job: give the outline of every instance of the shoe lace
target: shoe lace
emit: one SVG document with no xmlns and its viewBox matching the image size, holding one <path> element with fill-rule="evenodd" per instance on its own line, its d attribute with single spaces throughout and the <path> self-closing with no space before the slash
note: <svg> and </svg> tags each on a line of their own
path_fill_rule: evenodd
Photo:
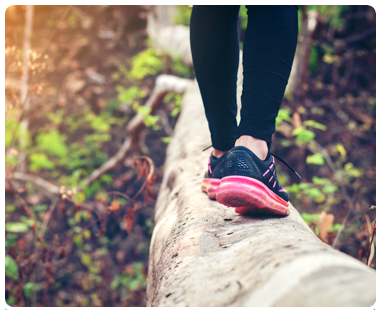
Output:
<svg viewBox="0 0 382 313">
<path fill-rule="evenodd" d="M 210 146 L 202 150 L 202 152 L 203 152 L 212 147 L 214 146 L 212 145 L 210 145 Z"/>
<path fill-rule="evenodd" d="M 301 181 L 301 177 L 286 161 L 285 162 L 282 158 L 271 152 L 270 154 L 274 156 L 277 159 L 287 166 L 293 173 L 294 171 L 294 173 Z"/>
<path fill-rule="evenodd" d="M 301 177 L 286 161 L 285 162 L 282 158 L 271 152 L 269 153 L 274 156 L 274 157 L 280 161 L 290 169 L 301 181 Z M 203 152 L 212 147 L 214 146 L 212 145 L 208 147 L 201 151 L 203 151 Z"/>
</svg>

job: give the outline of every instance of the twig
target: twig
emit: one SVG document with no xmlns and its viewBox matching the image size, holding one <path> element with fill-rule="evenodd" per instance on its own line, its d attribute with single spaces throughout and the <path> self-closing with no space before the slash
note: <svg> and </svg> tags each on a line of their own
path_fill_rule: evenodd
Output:
<svg viewBox="0 0 382 313">
<path fill-rule="evenodd" d="M 130 198 L 126 195 L 120 192 L 116 191 L 109 191 L 111 192 L 107 192 L 107 194 L 115 194 L 123 197 L 128 200 L 130 200 Z"/>
<path fill-rule="evenodd" d="M 38 240 L 42 240 L 42 236 L 43 237 L 48 224 L 52 215 L 52 214 L 56 207 L 57 202 L 52 202 L 48 211 L 45 213 L 42 225 L 41 225 L 37 238 Z M 36 250 L 36 245 L 35 248 Z"/>
<path fill-rule="evenodd" d="M 57 186 L 49 182 L 41 177 L 35 175 L 19 172 L 12 172 L 14 173 L 5 178 L 8 179 L 14 179 L 24 181 L 28 181 L 33 183 L 41 187 L 42 187 L 49 192 L 54 195 L 59 195 L 60 193 L 60 187 Z"/>
<path fill-rule="evenodd" d="M 161 111 L 158 112 L 158 114 L 160 117 L 163 127 L 164 130 L 168 136 L 172 136 L 173 130 L 169 122 L 167 114 L 161 110 Z"/>
<path fill-rule="evenodd" d="M 373 242 L 376 230 L 376 219 L 374 222 L 374 228 L 371 240 L 369 246 L 367 259 L 366 263 L 369 267 L 370 266 L 369 261 L 370 254 L 371 248 L 371 246 Z M 371 261 L 370 262 L 371 264 Z"/>
<path fill-rule="evenodd" d="M 30 45 L 32 29 L 33 21 L 33 5 L 27 5 L 26 10 L 25 17 L 26 17 L 24 37 L 23 46 L 23 74 L 21 75 L 20 88 L 20 97 L 21 101 L 25 101 L 23 108 L 23 112 L 28 112 L 30 108 L 30 97 L 28 97 L 28 84 L 29 76 L 28 53 L 30 50 Z M 25 155 L 26 141 L 25 137 L 28 130 L 29 125 L 29 121 L 26 116 L 21 122 L 20 135 L 19 142 L 20 140 L 20 145 L 19 160 L 23 160 L 17 164 L 17 166 L 21 172 L 26 171 L 27 165 L 25 161 Z"/>
</svg>

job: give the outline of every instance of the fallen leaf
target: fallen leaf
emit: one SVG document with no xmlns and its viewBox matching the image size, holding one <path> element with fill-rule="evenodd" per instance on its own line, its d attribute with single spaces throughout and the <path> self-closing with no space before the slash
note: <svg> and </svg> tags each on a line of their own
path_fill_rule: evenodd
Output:
<svg viewBox="0 0 382 313">
<path fill-rule="evenodd" d="M 55 234 L 54 236 L 54 240 L 53 241 L 54 245 L 59 246 L 60 244 L 60 243 L 59 239 L 58 234 Z"/>
<path fill-rule="evenodd" d="M 334 215 L 330 213 L 331 214 L 326 214 L 326 212 L 324 211 L 322 211 L 319 216 L 319 221 L 318 225 L 319 229 L 319 236 L 321 240 L 327 243 L 328 230 L 333 223 L 334 221 Z"/>
<path fill-rule="evenodd" d="M 298 112 L 294 112 L 292 116 L 292 118 L 291 122 L 295 129 L 296 128 L 301 127 L 302 125 L 300 114 Z"/>
<path fill-rule="evenodd" d="M 118 200 L 113 200 L 109 208 L 111 211 L 118 210 L 120 208 L 120 204 Z"/>
</svg>

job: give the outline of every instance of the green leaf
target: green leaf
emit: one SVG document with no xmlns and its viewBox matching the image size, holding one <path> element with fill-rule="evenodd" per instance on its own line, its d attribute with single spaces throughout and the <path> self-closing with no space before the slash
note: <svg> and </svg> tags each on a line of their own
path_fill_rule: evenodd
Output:
<svg viewBox="0 0 382 313">
<path fill-rule="evenodd" d="M 335 149 L 339 152 L 342 157 L 345 157 L 347 153 L 345 148 L 344 147 L 341 143 L 337 143 L 339 144 L 336 144 Z"/>
<path fill-rule="evenodd" d="M 321 153 L 314 153 L 316 154 L 307 157 L 306 159 L 306 163 L 309 164 L 323 165 L 325 162 L 325 161 Z"/>
<path fill-rule="evenodd" d="M 319 214 L 311 214 L 303 212 L 302 211 L 301 216 L 306 223 L 310 226 L 310 225 L 312 221 L 317 222 L 318 222 L 319 216 Z"/>
<path fill-rule="evenodd" d="M 109 131 L 110 127 L 109 123 L 101 116 L 97 116 L 92 120 L 91 125 L 93 129 L 99 132 L 105 132 Z"/>
<path fill-rule="evenodd" d="M 148 127 L 154 126 L 156 123 L 160 118 L 160 116 L 158 115 L 152 116 L 154 115 L 147 115 L 143 118 L 145 126 Z"/>
<path fill-rule="evenodd" d="M 16 303 L 16 298 L 12 296 L 10 296 L 6 301 L 9 306 L 11 306 Z"/>
<path fill-rule="evenodd" d="M 18 158 L 15 156 L 6 155 L 5 158 L 5 163 L 11 166 L 12 167 L 16 165 L 18 161 Z"/>
<path fill-rule="evenodd" d="M 33 208 L 34 211 L 40 212 L 44 212 L 48 209 L 48 205 L 46 204 L 37 204 L 39 205 L 34 205 Z"/>
<path fill-rule="evenodd" d="M 90 255 L 86 253 L 82 253 L 81 258 L 81 263 L 87 266 L 91 265 L 92 263 L 92 259 Z"/>
<path fill-rule="evenodd" d="M 178 115 L 180 111 L 180 107 L 176 107 L 171 111 L 170 115 L 173 117 L 177 116 Z"/>
<path fill-rule="evenodd" d="M 66 156 L 68 150 L 65 141 L 67 137 L 64 135 L 59 133 L 58 130 L 51 130 L 47 132 L 45 131 L 40 131 L 36 138 L 37 146 L 48 154 L 57 156 L 62 157 Z"/>
<path fill-rule="evenodd" d="M 321 196 L 322 194 L 322 192 L 317 188 L 308 188 L 310 189 L 306 189 L 305 188 L 304 193 L 309 195 L 314 198 L 317 198 Z"/>
<path fill-rule="evenodd" d="M 16 141 L 15 139 L 20 139 L 22 136 L 25 141 L 26 147 L 30 146 L 31 140 L 31 136 L 29 130 L 26 130 L 21 136 L 20 128 L 21 130 L 21 122 L 20 124 L 15 120 L 13 118 L 9 117 L 5 122 L 5 147 L 7 147 L 10 143 L 13 135 L 14 137 L 14 142 L 13 140 L 14 144 Z"/>
<path fill-rule="evenodd" d="M 83 191 L 79 191 L 81 192 L 78 192 L 73 196 L 74 200 L 78 201 L 79 202 L 84 202 L 86 198 L 85 193 Z"/>
<path fill-rule="evenodd" d="M 5 230 L 8 232 L 16 232 L 14 233 L 26 232 L 29 230 L 28 225 L 24 223 L 20 223 L 6 222 L 5 225 Z"/>
<path fill-rule="evenodd" d="M 85 231 L 84 229 L 83 235 L 85 239 L 90 239 L 91 237 L 91 233 L 87 228 Z"/>
<path fill-rule="evenodd" d="M 88 197 L 92 196 L 94 193 L 96 191 L 101 188 L 101 184 L 100 181 L 95 181 L 95 182 L 91 184 L 91 185 L 84 188 L 85 195 Z"/>
<path fill-rule="evenodd" d="M 182 25 L 189 26 L 192 7 L 191 5 L 177 5 L 177 13 L 173 18 L 176 25 Z"/>
<path fill-rule="evenodd" d="M 106 247 L 102 247 L 96 250 L 96 251 L 99 255 L 103 256 L 108 254 L 109 252 L 107 248 Z"/>
<path fill-rule="evenodd" d="M 338 188 L 337 186 L 331 185 L 326 185 L 328 186 L 324 186 L 322 190 L 325 193 L 331 193 L 335 192 Z"/>
<path fill-rule="evenodd" d="M 303 190 L 308 189 L 313 185 L 310 183 L 300 183 L 299 186 L 300 190 Z"/>
<path fill-rule="evenodd" d="M 80 248 L 84 247 L 83 246 L 83 239 L 81 234 L 79 235 L 77 235 L 73 237 L 73 242 Z"/>
<path fill-rule="evenodd" d="M 132 280 L 132 281 L 128 283 L 128 289 L 134 291 L 136 291 L 138 288 L 140 284 L 139 285 L 139 281 L 135 280 Z"/>
<path fill-rule="evenodd" d="M 14 204 L 10 204 L 5 207 L 6 212 L 11 212 L 15 211 L 15 205 Z"/>
<path fill-rule="evenodd" d="M 363 171 L 358 169 L 359 168 L 354 167 L 353 163 L 349 162 L 346 165 L 345 163 L 344 169 L 349 176 L 358 177 L 362 176 L 363 175 Z"/>
<path fill-rule="evenodd" d="M 24 285 L 24 293 L 27 298 L 30 298 L 31 296 L 32 290 L 36 290 L 38 289 L 38 285 L 33 283 L 34 282 L 29 282 Z"/>
<path fill-rule="evenodd" d="M 8 247 L 12 247 L 16 245 L 16 240 L 18 237 L 18 235 L 13 233 L 9 233 L 7 234 L 6 235 L 6 239 L 5 246 Z"/>
<path fill-rule="evenodd" d="M 327 185 L 331 183 L 331 180 L 330 180 L 326 178 L 320 178 L 316 176 L 313 176 L 312 179 L 313 183 L 320 185 Z"/>
<path fill-rule="evenodd" d="M 151 108 L 144 106 L 140 106 L 137 110 L 137 112 L 138 114 L 143 116 L 144 117 L 148 115 L 149 113 L 150 115 L 151 109 Z"/>
<path fill-rule="evenodd" d="M 163 137 L 162 136 L 161 141 L 165 143 L 169 143 L 171 141 L 171 137 L 170 136 L 168 137 Z"/>
<path fill-rule="evenodd" d="M 106 237 L 102 237 L 98 238 L 98 242 L 101 244 L 106 244 L 110 243 L 110 239 L 109 238 L 105 236 Z"/>
<path fill-rule="evenodd" d="M 288 121 L 288 123 L 291 119 L 290 114 L 290 109 L 288 108 L 284 109 L 280 109 L 276 118 L 276 122 L 275 124 L 276 126 L 280 124 L 284 121 Z"/>
<path fill-rule="evenodd" d="M 103 182 L 108 183 L 106 184 L 111 184 L 113 181 L 113 179 L 111 175 L 109 174 L 104 174 L 100 176 L 100 180 Z"/>
<path fill-rule="evenodd" d="M 77 211 L 74 216 L 74 219 L 76 223 L 79 223 L 81 220 L 82 215 L 82 211 Z"/>
<path fill-rule="evenodd" d="M 18 266 L 11 256 L 10 255 L 6 255 L 5 258 L 5 275 L 15 280 L 18 278 Z"/>
<path fill-rule="evenodd" d="M 118 287 L 120 283 L 120 281 L 119 276 L 116 276 L 111 283 L 110 286 L 111 289 L 116 290 Z"/>
<path fill-rule="evenodd" d="M 303 122 L 304 127 L 305 126 L 310 126 L 324 131 L 328 128 L 326 126 L 317 122 L 313 120 L 307 120 Z"/>
<path fill-rule="evenodd" d="M 141 80 L 145 77 L 149 75 L 154 75 L 163 69 L 163 62 L 161 58 L 161 54 L 156 50 L 152 48 L 148 48 L 135 56 L 131 59 L 132 63 L 132 68 L 128 75 L 129 78 L 135 80 Z"/>
<path fill-rule="evenodd" d="M 338 231 L 342 229 L 342 224 L 335 224 L 330 226 L 328 231 L 330 232 L 337 231 Z"/>
<path fill-rule="evenodd" d="M 311 131 L 306 129 L 302 126 L 293 130 L 291 134 L 297 137 L 297 141 L 301 143 L 307 143 L 311 141 L 315 136 L 315 133 Z"/>
<path fill-rule="evenodd" d="M 55 112 L 47 112 L 46 115 L 48 118 L 56 124 L 60 124 L 62 122 L 63 118 L 64 111 L 62 109 Z"/>
<path fill-rule="evenodd" d="M 146 97 L 147 94 L 137 86 L 133 86 L 127 89 L 122 86 L 118 85 L 116 89 L 118 93 L 118 101 L 121 103 L 125 103 L 130 104 L 135 100 L 137 100 Z"/>
<path fill-rule="evenodd" d="M 55 164 L 51 161 L 48 158 L 45 153 L 34 153 L 29 156 L 30 164 L 29 168 L 32 170 L 47 169 L 51 169 L 55 168 Z"/>
<path fill-rule="evenodd" d="M 287 186 L 286 185 L 285 190 L 287 190 L 288 193 L 296 193 L 298 192 L 300 188 L 299 189 L 299 184 L 295 183 L 291 186 Z"/>
</svg>

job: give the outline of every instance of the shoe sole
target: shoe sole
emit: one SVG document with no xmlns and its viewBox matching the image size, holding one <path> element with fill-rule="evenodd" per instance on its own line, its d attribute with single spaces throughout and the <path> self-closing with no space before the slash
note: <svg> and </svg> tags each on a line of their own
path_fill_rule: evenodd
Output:
<svg viewBox="0 0 382 313">
<path fill-rule="evenodd" d="M 221 203 L 227 206 L 236 208 L 236 213 L 244 214 L 253 213 L 272 213 L 286 216 L 290 213 L 287 202 L 277 195 L 261 182 L 253 178 L 242 176 L 226 176 L 221 180 L 216 192 L 216 200 Z"/>
<path fill-rule="evenodd" d="M 202 190 L 207 193 L 209 198 L 213 200 L 216 200 L 216 191 L 218 186 L 220 185 L 221 179 L 207 178 L 203 180 L 202 186 Z"/>
</svg>

